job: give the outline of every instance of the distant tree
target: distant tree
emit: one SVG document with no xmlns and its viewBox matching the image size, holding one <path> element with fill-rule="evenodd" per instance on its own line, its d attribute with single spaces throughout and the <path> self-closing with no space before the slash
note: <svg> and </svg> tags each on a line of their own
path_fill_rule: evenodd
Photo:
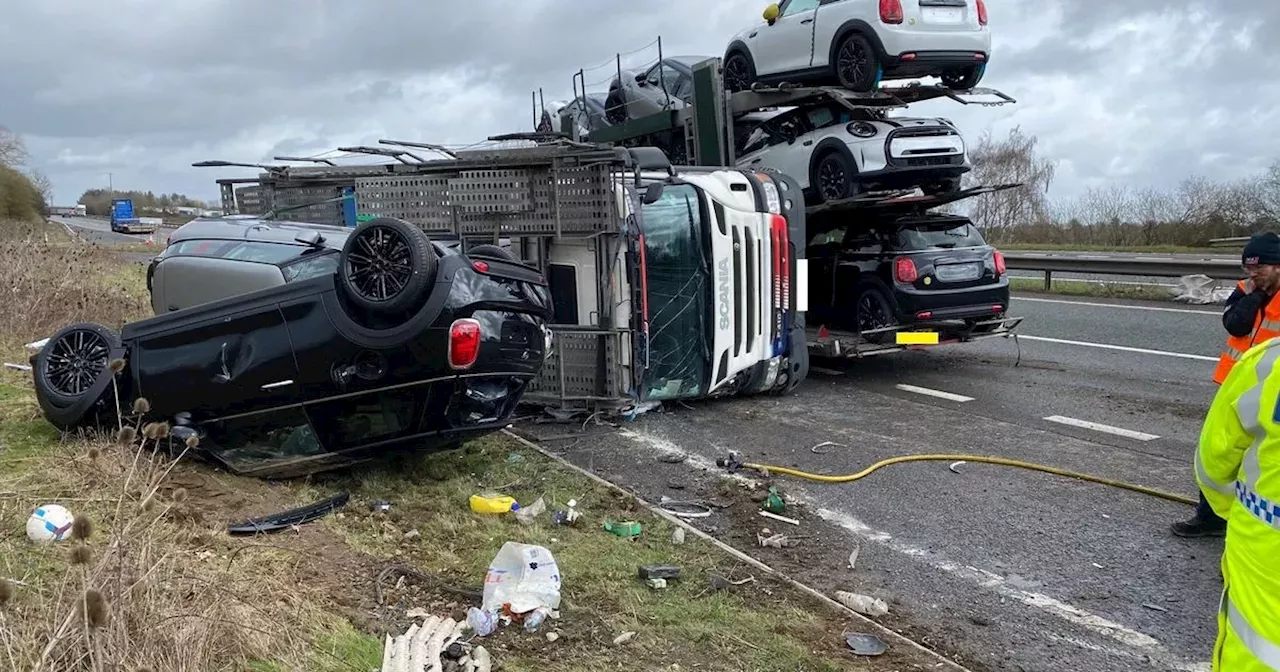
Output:
<svg viewBox="0 0 1280 672">
<path fill-rule="evenodd" d="M 0 165 L 16 168 L 22 166 L 29 158 L 26 146 L 21 137 L 4 126 L 0 125 Z"/>
<path fill-rule="evenodd" d="M 47 178 L 34 170 L 23 171 L 22 167 L 29 158 L 25 144 L 20 136 L 0 125 L 0 220 L 31 220 L 41 218 L 47 211 L 48 199 L 52 189 Z"/>
<path fill-rule="evenodd" d="M 110 211 L 112 198 L 131 198 L 136 212 L 162 213 L 180 207 L 204 207 L 198 199 L 175 193 L 158 195 L 151 191 L 141 191 L 121 190 L 109 191 L 105 189 L 96 188 L 85 191 L 77 202 L 85 205 L 88 213 L 92 215 L 106 216 Z"/>
<path fill-rule="evenodd" d="M 1037 139 L 1015 126 L 1003 140 L 995 140 L 988 130 L 968 152 L 974 168 L 963 178 L 967 186 L 1017 184 L 1022 186 L 974 198 L 968 213 L 977 226 L 999 240 L 1008 229 L 1024 226 L 1043 226 L 1051 222 L 1050 205 L 1047 194 L 1055 173 L 1056 165 L 1053 161 L 1039 157 L 1036 152 Z"/>
</svg>

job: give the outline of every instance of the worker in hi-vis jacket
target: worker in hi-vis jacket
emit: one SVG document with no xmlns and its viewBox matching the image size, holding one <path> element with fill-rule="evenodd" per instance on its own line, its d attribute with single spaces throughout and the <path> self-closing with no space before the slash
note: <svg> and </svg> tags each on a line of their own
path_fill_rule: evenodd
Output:
<svg viewBox="0 0 1280 672">
<path fill-rule="evenodd" d="M 1239 282 L 1227 301 L 1223 321 L 1228 337 L 1214 374 L 1214 382 L 1221 385 L 1240 358 L 1250 347 L 1280 335 L 1280 301 L 1272 300 L 1280 287 L 1280 237 L 1276 233 L 1269 232 L 1252 235 L 1242 254 L 1242 265 L 1247 277 Z M 1172 533 L 1184 537 L 1224 536 L 1227 526 L 1225 520 L 1216 515 L 1202 494 L 1195 514 L 1191 519 L 1173 524 Z"/>
</svg>

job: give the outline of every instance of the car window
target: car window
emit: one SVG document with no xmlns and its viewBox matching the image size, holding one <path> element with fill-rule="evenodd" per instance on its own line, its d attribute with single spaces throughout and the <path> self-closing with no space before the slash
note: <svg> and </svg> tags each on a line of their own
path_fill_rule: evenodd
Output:
<svg viewBox="0 0 1280 672">
<path fill-rule="evenodd" d="M 833 230 L 817 234 L 809 242 L 809 246 L 825 245 L 842 241 L 844 237 L 846 229 L 844 226 Z"/>
<path fill-rule="evenodd" d="M 193 256 L 276 264 L 297 257 L 307 248 L 297 245 L 252 241 L 192 239 L 174 242 L 164 250 L 164 257 L 177 256 Z"/>
<path fill-rule="evenodd" d="M 647 80 L 649 84 L 659 87 L 663 86 L 663 80 L 670 91 L 674 88 L 677 83 L 681 73 L 668 65 L 663 64 L 653 68 L 650 72 Z"/>
<path fill-rule="evenodd" d="M 682 76 L 677 83 L 673 92 L 674 96 L 687 102 L 691 96 L 692 92 L 692 82 L 691 78 Z"/>
<path fill-rule="evenodd" d="M 853 120 L 853 114 L 847 109 L 830 106 L 820 106 L 807 109 L 805 115 L 809 130 L 815 130 L 842 123 L 847 123 Z"/>
<path fill-rule="evenodd" d="M 284 265 L 282 269 L 286 282 L 293 282 L 310 278 L 336 273 L 340 254 L 336 252 L 326 252 L 313 254 L 298 261 Z"/>
<path fill-rule="evenodd" d="M 980 232 L 971 223 L 961 220 L 943 220 L 939 222 L 923 222 L 909 224 L 898 229 L 894 235 L 894 247 L 902 251 L 913 251 L 937 248 L 972 247 L 986 245 Z"/>
<path fill-rule="evenodd" d="M 780 8 L 780 16 L 788 16 L 815 9 L 819 6 L 821 0 L 792 0 L 784 3 Z"/>
</svg>

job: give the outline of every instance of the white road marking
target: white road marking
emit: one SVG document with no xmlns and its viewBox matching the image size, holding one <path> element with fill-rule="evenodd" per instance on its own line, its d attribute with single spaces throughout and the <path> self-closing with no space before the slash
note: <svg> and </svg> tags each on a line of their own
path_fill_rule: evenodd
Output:
<svg viewBox="0 0 1280 672">
<path fill-rule="evenodd" d="M 1222 318 L 1223 313 L 1213 311 L 1171 308 L 1117 304 L 1050 299 L 1014 296 L 1011 302 L 1034 302 L 1062 304 L 1133 310 L 1163 312 L 1204 315 Z"/>
<path fill-rule="evenodd" d="M 962 403 L 975 400 L 974 398 L 966 396 L 943 391 L 906 384 L 898 384 L 894 386 L 900 390 Z"/>
<path fill-rule="evenodd" d="M 1133 439 L 1140 441 L 1150 441 L 1160 438 L 1160 436 L 1112 426 L 1085 420 L 1056 415 L 1043 418 L 1044 420 L 1061 424 Z"/>
<path fill-rule="evenodd" d="M 1195 360 L 1199 361 L 1216 362 L 1219 358 L 1209 356 L 1132 347 L 1109 344 L 1102 344 L 1021 334 L 1016 334 L 1016 338 L 1028 340 L 1096 348 L 1143 354 L 1148 354 Z"/>
<path fill-rule="evenodd" d="M 1049 596 L 1015 587 L 999 574 L 957 563 L 936 552 L 916 547 L 896 539 L 888 533 L 871 527 L 851 515 L 817 506 L 809 499 L 792 488 L 789 497 L 800 504 L 811 507 L 821 518 L 837 525 L 862 538 L 957 578 L 1080 626 L 1130 648 L 1171 669 L 1181 672 L 1208 672 L 1208 663 L 1187 661 L 1173 654 L 1153 637 Z M 695 469 L 707 471 L 723 471 L 711 459 L 684 449 L 679 445 L 667 439 L 624 429 L 619 435 L 663 454 L 673 452 L 690 456 L 684 463 Z M 730 477 L 741 482 L 754 483 L 754 479 L 735 472 Z M 1094 649 L 1096 644 L 1082 647 Z M 717 446 L 711 446 L 715 450 L 723 450 Z"/>
</svg>

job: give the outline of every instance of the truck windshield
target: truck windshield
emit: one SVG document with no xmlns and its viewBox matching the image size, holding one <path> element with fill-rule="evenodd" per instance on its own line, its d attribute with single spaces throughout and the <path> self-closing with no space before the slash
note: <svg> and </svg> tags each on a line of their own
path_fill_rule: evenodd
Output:
<svg viewBox="0 0 1280 672">
<path fill-rule="evenodd" d="M 649 362 L 642 389 L 646 400 L 660 400 L 702 395 L 709 376 L 710 354 L 707 341 L 710 275 L 704 240 L 705 224 L 699 192 L 692 185 L 668 185 L 658 201 L 643 206 L 641 211 L 645 237 L 646 270 L 650 321 Z"/>
</svg>

